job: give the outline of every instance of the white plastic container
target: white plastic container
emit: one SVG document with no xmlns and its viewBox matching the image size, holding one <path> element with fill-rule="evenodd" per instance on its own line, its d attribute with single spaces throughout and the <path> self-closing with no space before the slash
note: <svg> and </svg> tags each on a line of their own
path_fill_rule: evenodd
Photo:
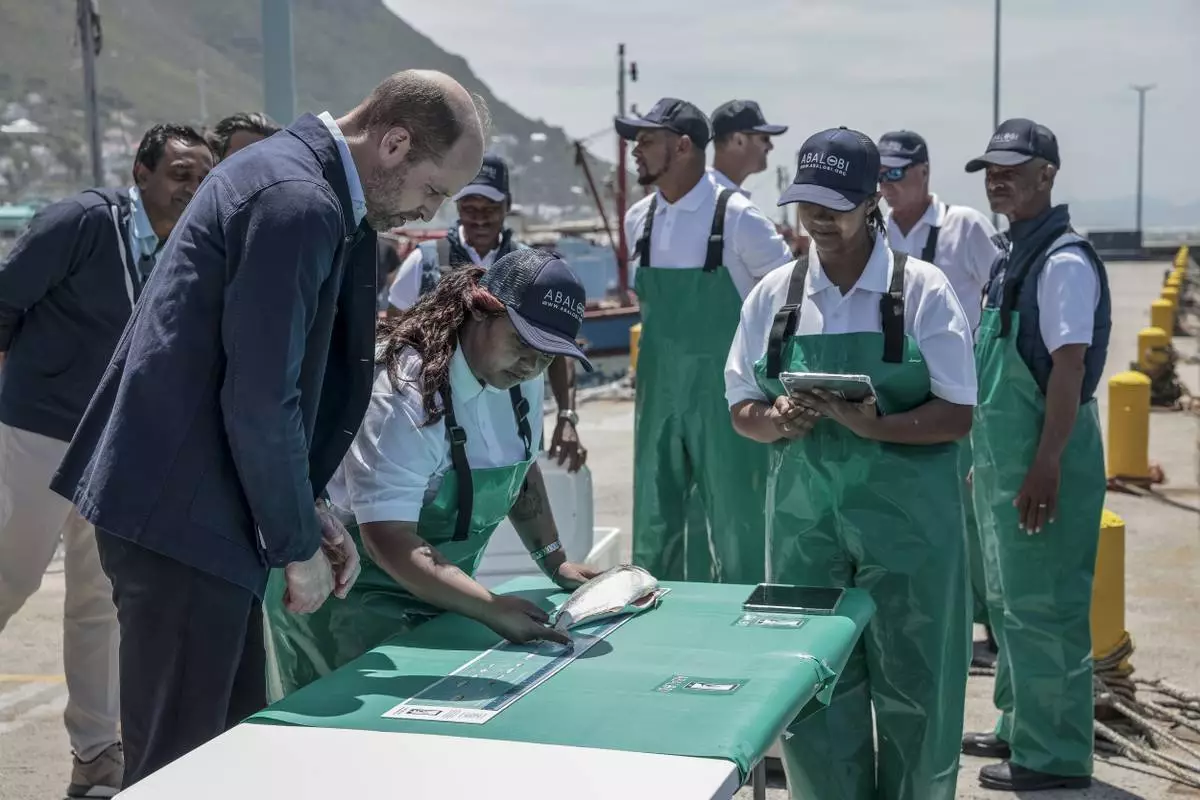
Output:
<svg viewBox="0 0 1200 800">
<path fill-rule="evenodd" d="M 572 474 L 543 454 L 538 459 L 561 540 L 568 559 L 602 568 L 617 564 L 619 528 L 594 528 L 592 475 L 586 466 Z M 476 575 L 476 579 L 485 586 L 491 588 L 515 577 L 541 574 L 510 522 L 506 518 L 493 534 Z"/>
</svg>

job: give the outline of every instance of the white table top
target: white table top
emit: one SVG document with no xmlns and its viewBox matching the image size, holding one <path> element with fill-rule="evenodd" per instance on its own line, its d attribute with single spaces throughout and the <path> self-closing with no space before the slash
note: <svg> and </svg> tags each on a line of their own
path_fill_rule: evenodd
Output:
<svg viewBox="0 0 1200 800">
<path fill-rule="evenodd" d="M 123 800 L 265 800 L 320 800 L 395 797 L 407 800 L 551 800 L 605 800 L 643 797 L 658 800 L 729 800 L 739 787 L 738 771 L 732 761 L 433 735 L 242 724 L 171 764 L 117 796 Z"/>
</svg>

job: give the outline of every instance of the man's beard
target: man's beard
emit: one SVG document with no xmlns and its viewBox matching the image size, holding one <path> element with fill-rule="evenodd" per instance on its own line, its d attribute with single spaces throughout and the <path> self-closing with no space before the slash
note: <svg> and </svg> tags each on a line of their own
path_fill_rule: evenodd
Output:
<svg viewBox="0 0 1200 800">
<path fill-rule="evenodd" d="M 371 173 L 363 184 L 363 190 L 366 207 L 365 220 L 372 229 L 378 232 L 383 232 L 421 218 L 422 214 L 419 210 L 393 211 L 398 205 L 406 187 L 405 174 L 389 174 L 377 167 Z"/>
<path fill-rule="evenodd" d="M 665 161 L 660 169 L 657 173 L 651 173 L 648 169 L 646 175 L 639 174 L 637 180 L 638 184 L 644 187 L 656 184 L 671 168 L 673 161 L 672 154 L 668 151 Z"/>
</svg>

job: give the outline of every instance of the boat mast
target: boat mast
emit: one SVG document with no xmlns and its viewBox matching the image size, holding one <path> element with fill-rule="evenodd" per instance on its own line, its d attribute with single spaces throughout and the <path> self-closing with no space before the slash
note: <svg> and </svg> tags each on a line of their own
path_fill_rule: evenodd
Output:
<svg viewBox="0 0 1200 800">
<path fill-rule="evenodd" d="M 618 293 L 621 306 L 630 305 L 628 276 L 628 245 L 624 225 L 627 201 L 626 192 L 627 171 L 626 166 L 626 144 L 623 138 L 617 135 L 617 158 L 616 193 L 617 259 Z M 618 46 L 618 66 L 617 117 L 624 117 L 626 112 L 625 93 L 626 66 L 625 61 L 625 45 L 621 42 Z"/>
</svg>

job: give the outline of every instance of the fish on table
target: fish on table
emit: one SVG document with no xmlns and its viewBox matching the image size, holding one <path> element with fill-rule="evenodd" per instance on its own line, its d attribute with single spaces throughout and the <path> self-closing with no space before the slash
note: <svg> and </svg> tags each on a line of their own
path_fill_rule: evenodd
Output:
<svg viewBox="0 0 1200 800">
<path fill-rule="evenodd" d="M 657 604 L 658 581 L 645 569 L 630 565 L 620 565 L 609 569 L 584 583 L 573 592 L 557 611 L 553 628 L 564 632 L 579 625 L 627 613 L 637 613 L 653 607 Z"/>
</svg>

